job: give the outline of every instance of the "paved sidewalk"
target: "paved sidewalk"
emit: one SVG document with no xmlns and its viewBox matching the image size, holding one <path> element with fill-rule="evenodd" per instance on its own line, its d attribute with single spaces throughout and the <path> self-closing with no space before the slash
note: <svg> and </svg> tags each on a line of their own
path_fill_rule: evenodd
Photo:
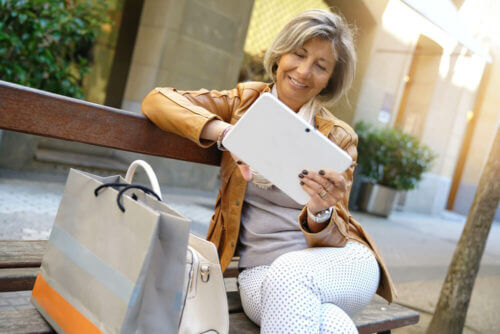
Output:
<svg viewBox="0 0 500 334">
<path fill-rule="evenodd" d="M 359 220 L 376 241 L 389 268 L 390 273 L 396 285 L 399 296 L 397 302 L 421 312 L 421 319 L 419 324 L 410 327 L 394 330 L 396 334 L 413 333 L 424 333 L 430 321 L 435 308 L 446 273 L 462 231 L 466 218 L 446 211 L 439 217 L 395 211 L 388 219 L 373 216 L 358 212 L 352 213 Z M 500 224 L 496 221 L 492 226 L 481 262 L 481 266 L 476 280 L 467 315 L 465 333 L 500 333 L 500 319 L 497 314 L 500 307 L 500 241 Z"/>
<path fill-rule="evenodd" d="M 64 179 L 57 176 L 42 174 L 38 176 L 32 173 L 15 173 L 0 169 L 0 239 L 16 239 L 31 240 L 48 239 L 64 188 Z M 205 236 L 212 213 L 217 193 L 167 187 L 161 186 L 162 192 L 165 202 L 192 220 L 191 230 L 195 235 Z"/>
<path fill-rule="evenodd" d="M 376 241 L 388 266 L 399 292 L 399 303 L 420 311 L 422 316 L 421 321 L 418 325 L 394 331 L 394 333 L 424 333 L 433 312 L 448 267 L 465 222 L 465 217 L 444 211 L 440 216 L 432 216 L 402 212 L 395 212 L 387 219 L 369 215 L 359 212 L 352 212 Z M 64 177 L 30 173 L 16 173 L 0 169 L 0 239 L 47 239 L 57 210 L 64 186 Z M 500 333 L 500 318 L 497 314 L 500 307 L 500 260 L 500 223 L 495 223 L 492 227 L 473 294 L 467 318 L 465 333 Z M 167 203 L 192 220 L 191 229 L 194 234 L 205 236 L 217 193 L 162 187 L 162 192 Z M 0 309 L 28 307 L 29 293 L 25 292 L 0 294 Z"/>
</svg>

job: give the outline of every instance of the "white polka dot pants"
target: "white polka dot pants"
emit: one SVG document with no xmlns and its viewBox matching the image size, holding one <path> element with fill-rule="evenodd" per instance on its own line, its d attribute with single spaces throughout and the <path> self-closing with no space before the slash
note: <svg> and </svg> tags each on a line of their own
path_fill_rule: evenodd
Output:
<svg viewBox="0 0 500 334">
<path fill-rule="evenodd" d="M 344 248 L 311 248 L 282 255 L 269 266 L 260 266 L 243 270 L 238 277 L 241 298 L 244 311 L 251 320 L 261 326 L 261 333 L 358 333 L 351 317 L 363 309 L 371 300 L 377 289 L 379 281 L 379 266 L 371 250 L 358 242 L 348 242 Z"/>
</svg>

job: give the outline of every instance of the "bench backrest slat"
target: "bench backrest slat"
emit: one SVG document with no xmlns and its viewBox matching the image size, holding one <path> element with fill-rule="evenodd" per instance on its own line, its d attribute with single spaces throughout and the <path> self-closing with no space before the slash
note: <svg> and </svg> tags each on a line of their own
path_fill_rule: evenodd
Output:
<svg viewBox="0 0 500 334">
<path fill-rule="evenodd" d="M 134 152 L 212 165 L 220 165 L 220 152 L 214 147 L 207 149 L 202 149 L 187 139 L 162 131 L 142 115 L 136 113 L 108 107 L 34 89 L 6 82 L 0 80 L 0 128 L 15 131 L 96 145 Z"/>
</svg>

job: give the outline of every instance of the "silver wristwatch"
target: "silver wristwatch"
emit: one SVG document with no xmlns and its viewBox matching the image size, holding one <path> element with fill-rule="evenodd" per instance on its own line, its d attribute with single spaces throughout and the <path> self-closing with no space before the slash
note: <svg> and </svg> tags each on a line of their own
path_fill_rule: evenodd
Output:
<svg viewBox="0 0 500 334">
<path fill-rule="evenodd" d="M 317 212 L 319 213 L 313 214 L 311 213 L 308 207 L 307 209 L 307 213 L 309 218 L 315 222 L 318 223 L 324 223 L 328 221 L 329 221 L 333 211 L 333 207 L 328 207 L 330 208 Z"/>
</svg>

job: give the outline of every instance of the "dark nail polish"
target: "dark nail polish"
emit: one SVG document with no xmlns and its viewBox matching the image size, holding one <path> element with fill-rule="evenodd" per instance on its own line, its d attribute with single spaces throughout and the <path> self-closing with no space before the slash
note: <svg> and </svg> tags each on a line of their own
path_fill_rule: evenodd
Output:
<svg viewBox="0 0 500 334">
<path fill-rule="evenodd" d="M 236 163 L 239 165 L 243 164 L 242 163 L 242 161 L 237 161 Z"/>
<path fill-rule="evenodd" d="M 304 175 L 302 174 L 297 175 L 300 177 L 298 178 L 304 178 Z"/>
<path fill-rule="evenodd" d="M 320 170 L 319 173 L 321 175 L 325 175 L 325 171 L 324 170 Z"/>
<path fill-rule="evenodd" d="M 307 175 L 308 175 L 308 171 L 307 170 L 303 170 L 302 173 L 302 174 Z"/>
<path fill-rule="evenodd" d="M 300 185 L 304 185 L 304 182 L 302 181 L 300 181 Z"/>
</svg>

